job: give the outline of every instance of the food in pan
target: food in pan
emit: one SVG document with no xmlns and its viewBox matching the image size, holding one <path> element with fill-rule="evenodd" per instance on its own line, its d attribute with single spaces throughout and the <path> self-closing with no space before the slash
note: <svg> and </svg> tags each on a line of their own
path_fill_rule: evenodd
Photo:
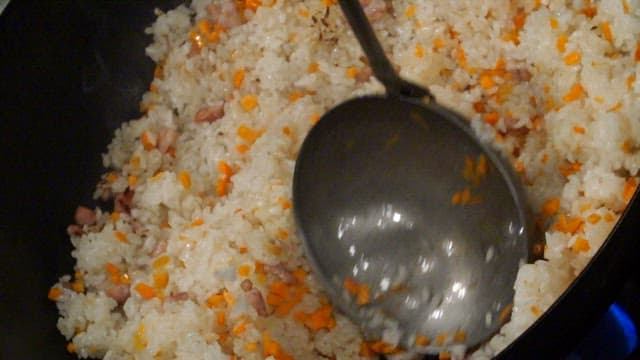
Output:
<svg viewBox="0 0 640 360">
<path fill-rule="evenodd" d="M 154 78 L 141 102 L 142 116 L 121 125 L 102 160 L 106 169 L 94 196 L 114 204 L 93 209 L 79 207 L 68 230 L 74 247 L 75 273 L 62 277 L 48 293 L 59 309 L 58 328 L 68 341 L 67 349 L 81 357 L 154 359 L 193 358 L 274 359 L 367 358 L 379 353 L 404 356 L 391 336 L 365 342 L 356 326 L 331 306 L 305 261 L 292 217 L 291 180 L 297 151 L 307 131 L 327 109 L 351 97 L 384 91 L 372 73 L 335 0 L 284 1 L 280 0 L 197 0 L 159 15 L 148 29 L 154 40 L 145 51 L 157 64 Z M 499 333 L 472 356 L 483 359 L 505 347 L 552 304 L 594 255 L 636 190 L 640 163 L 640 84 L 637 80 L 640 57 L 638 3 L 632 0 L 429 1 L 407 0 L 362 0 L 365 11 L 386 51 L 402 76 L 429 87 L 439 102 L 467 116 L 477 134 L 509 158 L 525 184 L 540 227 L 546 236 L 545 260 L 522 266 L 515 285 L 511 317 Z M 444 334 L 441 339 L 415 338 L 419 347 L 437 341 L 455 345 L 456 334 Z"/>
</svg>

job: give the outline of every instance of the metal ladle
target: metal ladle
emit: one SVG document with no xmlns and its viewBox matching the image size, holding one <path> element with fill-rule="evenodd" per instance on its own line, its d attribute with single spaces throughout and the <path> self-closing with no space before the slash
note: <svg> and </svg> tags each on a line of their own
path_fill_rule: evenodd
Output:
<svg viewBox="0 0 640 360">
<path fill-rule="evenodd" d="M 333 303 L 360 325 L 367 337 L 407 348 L 419 348 L 420 352 L 435 353 L 455 344 L 472 348 L 487 340 L 507 319 L 514 294 L 513 287 L 519 265 L 532 257 L 533 240 L 531 218 L 524 192 L 509 163 L 475 136 L 467 121 L 455 113 L 437 104 L 428 90 L 399 78 L 386 57 L 357 0 L 341 0 L 340 5 L 361 45 L 378 80 L 385 86 L 386 96 L 373 95 L 349 100 L 328 111 L 311 130 L 304 141 L 298 156 L 293 179 L 293 198 L 295 217 L 307 256 Z"/>
</svg>

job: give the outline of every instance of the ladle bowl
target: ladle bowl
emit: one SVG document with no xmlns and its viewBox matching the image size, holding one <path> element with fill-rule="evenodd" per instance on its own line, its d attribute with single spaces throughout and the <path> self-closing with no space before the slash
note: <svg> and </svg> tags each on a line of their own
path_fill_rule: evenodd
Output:
<svg viewBox="0 0 640 360">
<path fill-rule="evenodd" d="M 411 348 L 417 345 L 425 352 L 437 352 L 451 345 L 473 347 L 488 339 L 508 318 L 514 293 L 513 286 L 520 265 L 532 256 L 534 247 L 531 220 L 524 191 L 507 161 L 477 138 L 461 116 L 437 104 L 427 89 L 402 79 L 395 73 L 357 0 L 339 0 L 342 10 L 361 45 L 377 78 L 386 88 L 387 96 L 370 96 L 349 100 L 326 113 L 307 135 L 298 156 L 293 179 L 294 212 L 307 256 L 334 303 L 358 323 L 367 335 L 390 345 Z"/>
</svg>

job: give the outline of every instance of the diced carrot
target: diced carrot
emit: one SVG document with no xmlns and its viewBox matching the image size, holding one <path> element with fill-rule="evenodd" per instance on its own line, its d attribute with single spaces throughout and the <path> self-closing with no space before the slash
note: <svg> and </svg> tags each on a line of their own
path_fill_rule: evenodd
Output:
<svg viewBox="0 0 640 360">
<path fill-rule="evenodd" d="M 457 192 L 453 194 L 451 198 L 451 202 L 453 205 L 457 205 L 461 204 L 461 192 Z"/>
<path fill-rule="evenodd" d="M 580 171 L 581 169 L 581 163 L 577 162 L 573 162 L 575 163 L 566 163 L 560 166 L 559 169 L 560 173 L 567 177 Z"/>
<path fill-rule="evenodd" d="M 113 211 L 110 216 L 110 217 L 113 223 L 119 220 L 120 218 L 120 212 L 116 211 Z"/>
<path fill-rule="evenodd" d="M 610 26 L 608 22 L 603 22 L 601 23 L 601 27 L 603 34 L 604 38 L 609 42 L 611 43 L 613 42 L 613 38 Z"/>
<path fill-rule="evenodd" d="M 287 126 L 284 126 L 282 130 L 283 134 L 287 136 L 291 136 L 292 132 L 291 128 Z"/>
<path fill-rule="evenodd" d="M 262 5 L 261 0 L 244 0 L 245 5 L 245 9 L 246 8 L 254 12 Z"/>
<path fill-rule="evenodd" d="M 154 260 L 152 264 L 152 269 L 158 269 L 163 267 L 169 263 L 170 261 L 170 257 L 167 255 L 163 255 Z"/>
<path fill-rule="evenodd" d="M 147 340 L 145 334 L 145 327 L 143 323 L 140 323 L 135 334 L 134 339 L 134 345 L 136 350 L 142 350 L 146 348 L 147 344 Z"/>
<path fill-rule="evenodd" d="M 289 99 L 292 102 L 294 102 L 305 96 L 306 95 L 302 92 L 298 91 L 295 91 L 290 94 Z"/>
<path fill-rule="evenodd" d="M 478 113 L 483 113 L 485 110 L 484 103 L 481 101 L 477 101 L 479 102 L 474 102 L 473 105 L 474 110 Z"/>
<path fill-rule="evenodd" d="M 499 319 L 501 323 L 504 323 L 507 319 L 511 313 L 513 306 L 513 304 L 507 304 L 502 310 L 499 315 Z"/>
<path fill-rule="evenodd" d="M 416 57 L 420 58 L 424 57 L 424 49 L 422 45 L 420 44 L 416 44 L 414 53 Z"/>
<path fill-rule="evenodd" d="M 635 62 L 640 62 L 640 41 L 639 41 L 636 46 L 635 55 L 634 53 L 634 58 Z"/>
<path fill-rule="evenodd" d="M 358 73 L 358 69 L 357 68 L 352 66 L 347 69 L 346 72 L 347 77 L 351 78 L 355 78 L 356 77 Z"/>
<path fill-rule="evenodd" d="M 585 252 L 590 250 L 590 245 L 588 240 L 584 238 L 580 237 L 578 237 L 575 241 L 571 247 L 571 249 L 575 252 Z"/>
<path fill-rule="evenodd" d="M 561 35 L 557 37 L 556 46 L 558 50 L 560 53 L 564 53 L 566 49 L 566 44 L 568 40 L 568 36 L 564 34 Z"/>
<path fill-rule="evenodd" d="M 222 307 L 225 303 L 224 296 L 221 294 L 213 294 L 206 299 L 206 303 L 209 308 L 218 308 Z"/>
<path fill-rule="evenodd" d="M 570 65 L 574 65 L 580 62 L 581 58 L 581 54 L 579 52 L 575 51 L 574 51 L 565 56 L 563 60 L 564 60 L 565 64 Z"/>
<path fill-rule="evenodd" d="M 111 263 L 107 263 L 105 266 L 108 273 L 112 275 L 119 275 L 120 271 L 119 270 L 115 265 Z"/>
<path fill-rule="evenodd" d="M 623 143 L 622 147 L 621 145 L 621 149 L 625 154 L 629 154 L 632 152 L 633 146 L 632 141 L 630 140 L 625 140 Z"/>
<path fill-rule="evenodd" d="M 552 17 L 550 19 L 550 24 L 551 28 L 556 29 L 557 29 L 559 25 L 557 19 L 556 19 Z"/>
<path fill-rule="evenodd" d="M 239 276 L 244 277 L 245 277 L 249 276 L 251 269 L 252 268 L 248 265 L 243 265 L 239 266 L 237 271 Z"/>
<path fill-rule="evenodd" d="M 318 114 L 314 114 L 314 116 L 313 114 L 310 120 L 310 123 L 313 124 L 317 123 L 320 119 L 321 117 L 322 116 Z"/>
<path fill-rule="evenodd" d="M 76 348 L 74 343 L 73 342 L 69 342 L 66 347 L 67 352 L 72 353 L 72 354 L 76 352 Z"/>
<path fill-rule="evenodd" d="M 189 225 L 192 227 L 196 227 L 200 226 L 204 224 L 204 220 L 202 218 L 198 218 L 194 220 L 193 220 L 191 224 Z"/>
<path fill-rule="evenodd" d="M 628 1 L 629 0 L 622 0 L 622 4 L 624 13 L 626 14 L 630 14 L 630 7 Z"/>
<path fill-rule="evenodd" d="M 415 341 L 415 345 L 420 346 L 427 346 L 430 344 L 430 340 L 427 336 L 420 334 L 419 333 L 416 337 Z"/>
<path fill-rule="evenodd" d="M 343 286 L 348 293 L 352 295 L 356 295 L 358 292 L 359 284 L 352 278 L 345 278 L 343 281 Z"/>
<path fill-rule="evenodd" d="M 294 277 L 301 283 L 305 280 L 308 274 L 307 273 L 303 268 L 300 267 L 293 271 L 293 273 Z"/>
<path fill-rule="evenodd" d="M 596 224 L 600 221 L 601 217 L 600 215 L 596 213 L 591 213 L 587 218 L 587 222 L 588 222 L 591 224 Z"/>
<path fill-rule="evenodd" d="M 246 95 L 240 99 L 240 104 L 244 111 L 249 112 L 255 109 L 258 105 L 258 100 L 256 96 L 251 94 L 247 94 L 249 95 Z"/>
<path fill-rule="evenodd" d="M 279 239 L 283 240 L 287 239 L 289 235 L 288 232 L 281 228 L 278 228 L 277 233 Z"/>
<path fill-rule="evenodd" d="M 138 156 L 132 156 L 129 162 L 131 167 L 136 168 L 138 168 L 140 165 L 140 157 Z"/>
<path fill-rule="evenodd" d="M 114 233 L 114 235 L 118 241 L 125 243 L 129 242 L 128 241 L 127 235 L 122 232 L 117 230 Z"/>
<path fill-rule="evenodd" d="M 463 48 L 460 44 L 458 44 L 456 50 L 456 58 L 459 66 L 463 68 L 466 68 L 467 64 L 467 61 L 465 52 Z"/>
<path fill-rule="evenodd" d="M 565 103 L 568 103 L 579 99 L 584 94 L 584 90 L 581 84 L 577 83 L 578 84 L 574 84 L 568 92 L 562 98 Z"/>
<path fill-rule="evenodd" d="M 133 175 L 130 175 L 127 180 L 128 184 L 129 187 L 132 188 L 137 184 L 137 176 Z"/>
<path fill-rule="evenodd" d="M 229 307 L 233 307 L 235 303 L 235 301 L 234 299 L 228 290 L 224 289 L 222 292 L 222 295 L 226 303 Z"/>
<path fill-rule="evenodd" d="M 169 280 L 169 276 L 168 272 L 164 270 L 160 270 L 153 273 L 153 279 L 154 287 L 158 289 L 164 289 L 167 285 Z"/>
<path fill-rule="evenodd" d="M 226 312 L 224 311 L 216 311 L 216 323 L 218 327 L 224 327 L 226 324 Z"/>
<path fill-rule="evenodd" d="M 308 73 L 314 73 L 318 71 L 319 70 L 319 66 L 318 63 L 314 62 L 313 62 L 309 64 L 307 70 Z"/>
<path fill-rule="evenodd" d="M 442 38 L 438 37 L 439 38 L 435 38 L 433 42 L 433 47 L 434 51 L 438 51 L 440 49 L 444 48 L 446 45 L 445 41 Z"/>
<path fill-rule="evenodd" d="M 237 135 L 242 139 L 246 141 L 247 143 L 252 144 L 262 135 L 262 131 L 256 130 L 244 125 L 242 125 L 238 128 L 237 133 Z"/>
<path fill-rule="evenodd" d="M 216 184 L 216 194 L 219 196 L 223 196 L 227 194 L 228 190 L 228 180 L 227 180 L 223 178 L 218 178 Z"/>
<path fill-rule="evenodd" d="M 500 117 L 498 113 L 496 112 L 491 112 L 484 114 L 483 119 L 485 122 L 491 125 L 494 125 L 499 121 Z"/>
<path fill-rule="evenodd" d="M 245 144 L 238 144 L 236 147 L 236 151 L 240 153 L 240 154 L 244 154 L 245 153 L 249 150 L 249 146 Z"/>
<path fill-rule="evenodd" d="M 365 305 L 369 303 L 370 301 L 370 291 L 369 287 L 365 284 L 361 284 L 358 288 L 357 295 L 356 294 L 357 304 L 360 305 Z"/>
<path fill-rule="evenodd" d="M 57 301 L 60 297 L 62 295 L 62 291 L 60 288 L 56 287 L 53 287 L 49 290 L 48 295 L 48 299 L 52 301 Z"/>
<path fill-rule="evenodd" d="M 596 7 L 588 6 L 583 9 L 579 12 L 590 18 L 594 18 L 597 13 L 597 9 Z"/>
<path fill-rule="evenodd" d="M 221 174 L 226 178 L 228 178 L 232 176 L 233 174 L 233 170 L 230 165 L 226 162 L 224 161 L 220 161 L 218 164 L 218 169 Z"/>
<path fill-rule="evenodd" d="M 480 78 L 480 84 L 482 88 L 486 90 L 489 89 L 490 89 L 496 86 L 496 84 L 490 75 L 482 75 Z"/>
<path fill-rule="evenodd" d="M 179 181 L 184 189 L 189 190 L 191 186 L 191 179 L 190 174 L 186 171 L 180 171 L 178 175 L 178 177 Z"/>
<path fill-rule="evenodd" d="M 637 178 L 629 177 L 625 183 L 623 191 L 623 199 L 625 203 L 629 203 L 635 192 L 638 186 L 638 183 L 636 179 Z"/>
<path fill-rule="evenodd" d="M 439 346 L 443 346 L 445 343 L 447 338 L 447 334 L 445 333 L 441 333 L 437 335 L 436 334 L 435 343 L 435 344 Z"/>
<path fill-rule="evenodd" d="M 545 216 L 549 216 L 553 215 L 557 212 L 559 208 L 560 202 L 558 198 L 551 198 L 544 202 L 543 206 L 542 207 L 542 214 Z"/>
<path fill-rule="evenodd" d="M 516 32 L 520 31 L 523 27 L 526 21 L 526 14 L 523 10 L 519 10 L 516 14 L 513 19 L 514 27 L 515 25 Z"/>
<path fill-rule="evenodd" d="M 152 287 L 144 283 L 140 283 L 135 286 L 135 289 L 142 298 L 146 299 L 150 299 L 156 296 L 157 294 L 156 290 Z"/>
<path fill-rule="evenodd" d="M 248 322 L 245 320 L 243 320 L 233 328 L 232 333 L 234 336 L 238 336 L 245 332 L 246 331 L 248 326 Z"/>
<path fill-rule="evenodd" d="M 291 201 L 282 197 L 279 197 L 277 200 L 280 204 L 284 210 L 289 209 L 293 206 L 292 205 Z"/>
<path fill-rule="evenodd" d="M 364 341 L 360 343 L 359 355 L 363 357 L 373 357 L 377 354 L 371 348 L 367 342 Z"/>
<path fill-rule="evenodd" d="M 459 330 L 454 333 L 453 340 L 454 342 L 461 343 L 465 342 L 466 338 L 466 332 L 462 330 Z"/>
<path fill-rule="evenodd" d="M 476 175 L 479 178 L 486 176 L 489 170 L 488 163 L 488 161 L 485 155 L 482 154 L 478 156 L 475 169 Z"/>
<path fill-rule="evenodd" d="M 154 148 L 156 144 L 156 140 L 155 135 L 147 131 L 144 131 L 141 135 L 140 139 L 144 147 L 144 149 L 148 151 Z"/>
<path fill-rule="evenodd" d="M 619 111 L 622 107 L 623 103 L 619 101 L 610 108 L 606 111 L 612 112 L 615 112 Z"/>
<path fill-rule="evenodd" d="M 573 129 L 574 132 L 578 134 L 584 134 L 586 133 L 586 129 L 584 127 L 580 126 L 574 126 Z"/>
<path fill-rule="evenodd" d="M 536 317 L 540 316 L 541 312 L 541 311 L 536 305 L 532 305 L 530 308 L 530 310 Z"/>
<path fill-rule="evenodd" d="M 323 3 L 325 7 L 330 7 L 336 4 L 337 0 L 322 0 Z"/>
<path fill-rule="evenodd" d="M 405 15 L 407 18 L 411 18 L 415 16 L 416 8 L 414 4 L 409 4 L 411 5 L 408 5 L 405 11 Z"/>
<path fill-rule="evenodd" d="M 234 72 L 232 80 L 233 82 L 233 86 L 237 89 L 241 87 L 243 83 L 245 76 L 245 72 L 246 72 L 244 68 L 240 68 Z"/>
<path fill-rule="evenodd" d="M 440 351 L 438 355 L 438 360 L 451 360 L 451 354 L 447 351 Z"/>
<path fill-rule="evenodd" d="M 615 218 L 612 213 L 607 212 L 604 216 L 604 220 L 608 222 L 612 222 L 616 219 Z"/>
<path fill-rule="evenodd" d="M 574 234 L 578 232 L 583 226 L 584 222 L 581 218 L 577 218 L 569 217 L 561 213 L 558 217 L 554 226 L 554 229 L 558 231 L 570 234 Z"/>
</svg>

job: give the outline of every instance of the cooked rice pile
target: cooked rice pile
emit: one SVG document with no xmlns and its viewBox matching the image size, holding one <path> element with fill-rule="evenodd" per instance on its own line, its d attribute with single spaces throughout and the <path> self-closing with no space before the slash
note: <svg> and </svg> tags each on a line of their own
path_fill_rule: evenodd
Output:
<svg viewBox="0 0 640 360">
<path fill-rule="evenodd" d="M 77 263 L 74 276 L 63 276 L 48 294 L 61 311 L 57 327 L 69 341 L 68 349 L 81 357 L 156 359 L 256 359 L 270 356 L 276 359 L 353 358 L 394 351 L 393 344 L 364 343 L 355 325 L 333 310 L 305 263 L 292 218 L 290 185 L 296 154 L 307 131 L 325 110 L 353 96 L 382 92 L 334 0 L 285 1 L 281 0 L 196 1 L 161 14 L 148 31 L 155 39 L 146 52 L 157 64 L 156 75 L 142 102 L 144 115 L 121 126 L 103 158 L 108 171 L 98 186 L 96 198 L 115 198 L 115 211 L 79 209 L 78 225 L 69 226 Z M 636 189 L 640 164 L 640 99 L 639 0 L 572 1 L 542 0 L 518 1 L 464 1 L 370 0 L 362 1 L 385 49 L 404 77 L 429 86 L 438 100 L 467 116 L 480 137 L 495 144 L 511 160 L 525 182 L 540 226 L 546 229 L 545 261 L 523 266 L 517 278 L 512 320 L 474 357 L 481 358 L 503 348 L 547 309 L 597 251 Z"/>
</svg>

